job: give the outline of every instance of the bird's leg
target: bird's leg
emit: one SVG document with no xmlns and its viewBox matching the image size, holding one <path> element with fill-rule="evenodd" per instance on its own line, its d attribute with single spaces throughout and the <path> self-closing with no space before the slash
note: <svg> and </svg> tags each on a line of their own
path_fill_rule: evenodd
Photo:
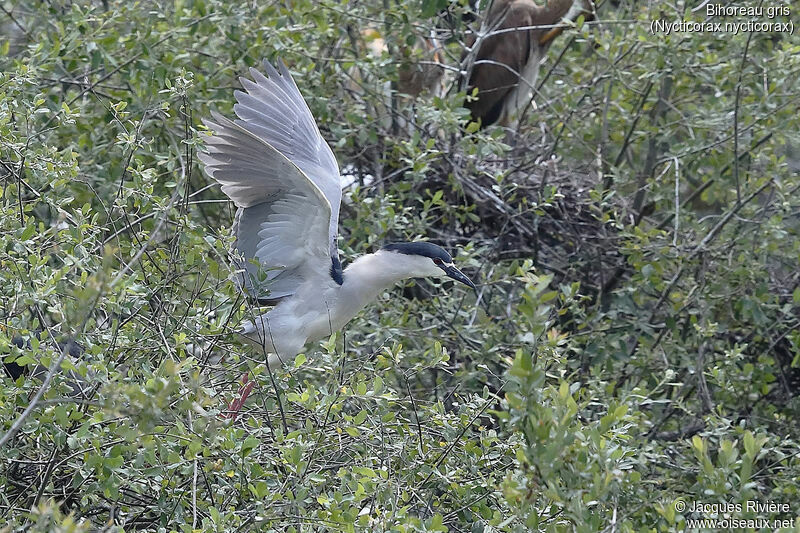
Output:
<svg viewBox="0 0 800 533">
<path fill-rule="evenodd" d="M 255 381 L 249 381 L 249 375 L 246 371 L 242 378 L 242 384 L 238 391 L 239 397 L 233 400 L 228 407 L 228 413 L 226 417 L 235 420 L 245 402 L 255 385 Z"/>
</svg>

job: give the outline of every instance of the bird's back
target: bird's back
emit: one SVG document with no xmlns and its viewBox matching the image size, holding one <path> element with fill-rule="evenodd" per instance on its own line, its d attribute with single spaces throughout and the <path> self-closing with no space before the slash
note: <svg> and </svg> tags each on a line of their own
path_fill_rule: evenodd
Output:
<svg viewBox="0 0 800 533">
<path fill-rule="evenodd" d="M 538 66 L 551 41 L 541 44 L 540 40 L 552 30 L 546 27 L 558 24 L 564 18 L 576 18 L 581 12 L 591 10 L 591 0 L 552 0 L 542 7 L 531 0 L 495 0 L 486 16 L 486 25 L 490 33 L 480 44 L 468 84 L 468 95 L 477 88 L 479 97 L 466 103 L 474 121 L 480 120 L 483 127 L 499 122 L 503 125 L 508 125 L 509 119 L 527 105 L 538 74 Z M 472 47 L 477 39 L 473 35 L 467 44 Z M 533 26 L 545 26 L 541 28 L 530 28 Z"/>
</svg>

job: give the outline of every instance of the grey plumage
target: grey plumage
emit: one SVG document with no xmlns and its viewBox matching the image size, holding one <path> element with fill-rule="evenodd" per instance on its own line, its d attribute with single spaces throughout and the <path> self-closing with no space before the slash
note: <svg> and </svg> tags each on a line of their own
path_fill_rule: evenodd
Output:
<svg viewBox="0 0 800 533">
<path fill-rule="evenodd" d="M 244 271 L 240 281 L 253 297 L 281 298 L 291 295 L 302 280 L 315 273 L 304 271 L 310 258 L 329 269 L 332 264 L 340 265 L 337 246 L 338 218 L 341 194 L 338 166 L 331 149 L 321 136 L 308 107 L 283 63 L 279 62 L 277 70 L 265 60 L 264 68 L 269 78 L 255 69 L 249 69 L 255 81 L 239 78 L 247 92 L 236 91 L 237 104 L 233 107 L 240 120 L 232 121 L 216 113 L 203 122 L 216 133 L 206 140 L 206 152 L 199 155 L 209 175 L 221 184 L 222 190 L 239 208 L 235 221 L 236 248 L 244 260 L 237 266 Z M 259 264 L 273 267 L 265 271 Z"/>
</svg>

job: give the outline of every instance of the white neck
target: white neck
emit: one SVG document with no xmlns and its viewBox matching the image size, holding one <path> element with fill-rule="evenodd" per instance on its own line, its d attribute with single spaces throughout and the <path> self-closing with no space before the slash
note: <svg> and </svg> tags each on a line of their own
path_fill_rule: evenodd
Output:
<svg viewBox="0 0 800 533">
<path fill-rule="evenodd" d="M 378 252 L 361 256 L 351 263 L 343 272 L 343 282 L 337 304 L 337 315 L 348 320 L 354 316 L 385 289 L 404 279 L 433 275 L 438 275 L 431 259 L 378 250 Z"/>
</svg>

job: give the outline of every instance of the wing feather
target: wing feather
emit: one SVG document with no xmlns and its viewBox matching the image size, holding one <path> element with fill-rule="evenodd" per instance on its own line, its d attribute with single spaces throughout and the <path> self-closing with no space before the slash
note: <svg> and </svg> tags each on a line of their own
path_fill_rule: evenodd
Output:
<svg viewBox="0 0 800 533">
<path fill-rule="evenodd" d="M 295 164 L 323 193 L 331 206 L 331 217 L 329 227 L 329 247 L 332 258 L 338 264 L 338 249 L 337 244 L 339 211 L 341 202 L 341 180 L 336 160 L 330 147 L 321 135 L 309 108 L 285 65 L 279 60 L 275 69 L 267 60 L 262 64 L 266 75 L 254 68 L 249 69 L 253 79 L 239 78 L 245 91 L 235 91 L 237 104 L 233 107 L 239 119 L 235 122 L 271 145 Z"/>
<path fill-rule="evenodd" d="M 239 265 L 242 270 L 241 284 L 254 296 L 275 299 L 293 294 L 301 283 L 312 278 L 333 283 L 329 272 L 335 240 L 341 189 L 329 198 L 319 185 L 329 187 L 339 180 L 338 169 L 328 146 L 321 137 L 306 105 L 287 72 L 283 76 L 269 66 L 270 79 L 254 75 L 260 86 L 254 97 L 240 98 L 255 108 L 251 111 L 236 110 L 240 120 L 232 121 L 216 113 L 204 123 L 215 133 L 206 141 L 206 150 L 199 155 L 208 175 L 221 184 L 222 191 L 239 207 L 233 227 L 237 237 L 236 247 L 243 260 Z M 308 159 L 310 152 L 302 146 L 290 143 L 321 142 L 330 155 L 329 160 Z M 268 91 L 262 86 L 274 76 L 280 78 L 267 85 Z M 336 202 L 336 219 L 331 200 Z M 318 154 L 321 148 L 318 143 L 314 148 Z M 329 165 L 326 169 L 320 163 Z"/>
<path fill-rule="evenodd" d="M 277 70 L 265 60 L 264 65 L 266 76 L 254 68 L 249 69 L 253 80 L 239 78 L 246 92 L 236 91 L 237 102 L 234 109 L 240 120 L 236 122 L 254 133 L 281 152 L 308 176 L 326 196 L 338 221 L 338 213 L 341 200 L 341 184 L 337 162 L 329 146 L 321 136 L 311 112 L 286 67 L 279 61 Z"/>
</svg>

